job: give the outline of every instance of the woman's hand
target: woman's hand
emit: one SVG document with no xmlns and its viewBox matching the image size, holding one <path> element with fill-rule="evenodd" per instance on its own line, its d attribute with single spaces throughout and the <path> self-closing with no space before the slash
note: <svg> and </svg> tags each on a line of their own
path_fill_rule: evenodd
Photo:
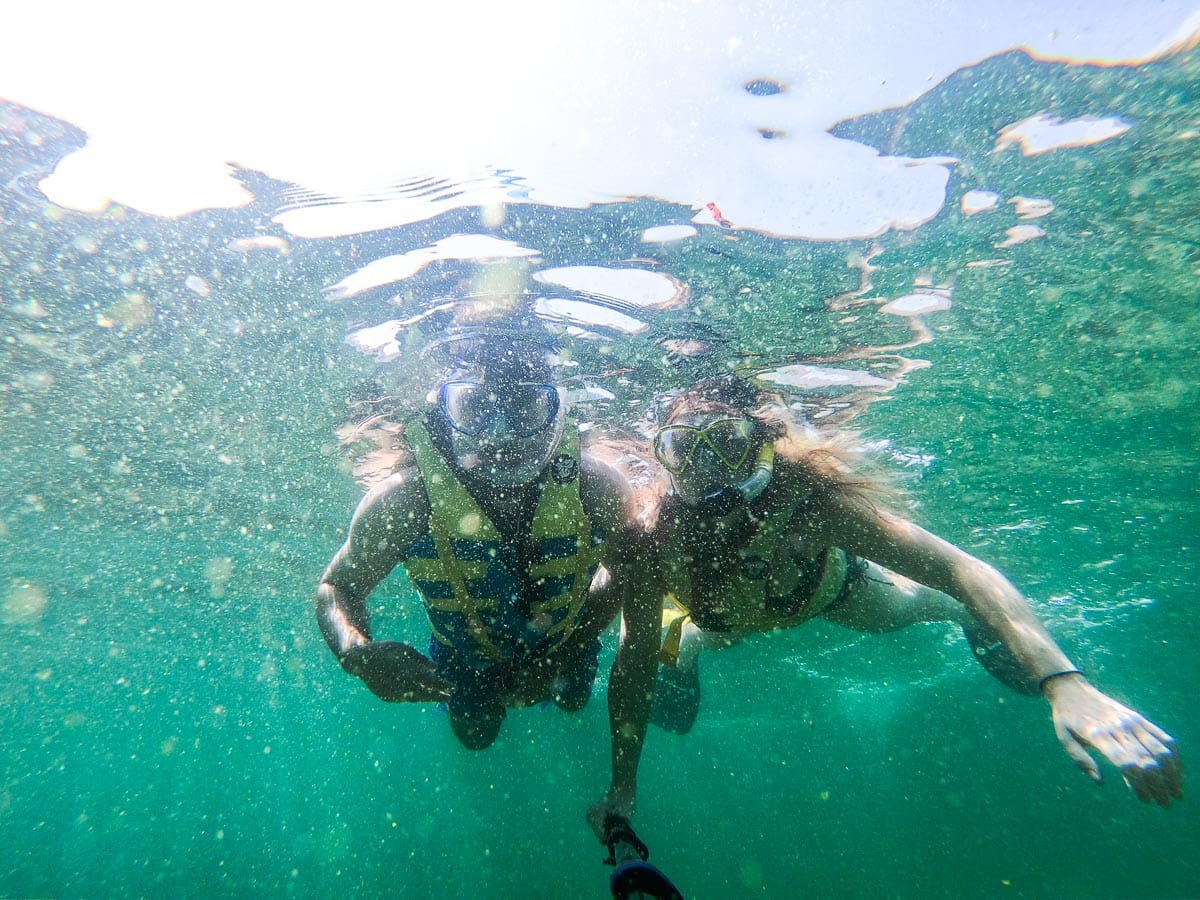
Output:
<svg viewBox="0 0 1200 900">
<path fill-rule="evenodd" d="M 1100 769 L 1088 750 L 1094 750 L 1120 769 L 1125 782 L 1142 802 L 1154 802 L 1166 809 L 1173 799 L 1181 799 L 1182 770 L 1172 737 L 1139 714 L 1100 692 L 1078 674 L 1067 674 L 1054 677 L 1045 682 L 1043 691 L 1051 705 L 1054 725 L 1059 739 L 1068 754 L 1087 775 L 1097 782 L 1103 781 Z"/>
</svg>

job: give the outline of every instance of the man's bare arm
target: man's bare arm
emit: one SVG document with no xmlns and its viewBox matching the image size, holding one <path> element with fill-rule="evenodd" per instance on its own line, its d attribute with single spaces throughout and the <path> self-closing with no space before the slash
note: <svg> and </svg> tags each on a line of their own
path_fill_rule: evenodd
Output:
<svg viewBox="0 0 1200 900">
<path fill-rule="evenodd" d="M 589 518 L 610 534 L 618 534 L 635 525 L 635 514 L 632 490 L 616 468 L 584 451 L 581 457 L 581 472 L 580 491 L 581 501 Z"/>
<path fill-rule="evenodd" d="M 318 621 L 327 643 L 338 657 L 351 647 L 370 640 L 370 625 L 366 602 L 371 592 L 399 562 L 404 548 L 420 535 L 428 520 L 427 501 L 416 470 L 410 468 L 394 474 L 370 490 L 361 500 L 353 515 L 347 539 L 328 565 L 317 588 L 316 601 Z"/>
<path fill-rule="evenodd" d="M 389 701 L 445 700 L 449 687 L 435 676 L 433 663 L 417 650 L 402 642 L 372 640 L 367 600 L 371 592 L 401 560 L 404 549 L 426 531 L 428 523 L 428 501 L 416 469 L 407 469 L 391 476 L 366 494 L 353 515 L 347 540 L 332 559 L 315 591 L 316 614 L 323 636 L 345 670 L 362 679 L 377 696 Z"/>
</svg>

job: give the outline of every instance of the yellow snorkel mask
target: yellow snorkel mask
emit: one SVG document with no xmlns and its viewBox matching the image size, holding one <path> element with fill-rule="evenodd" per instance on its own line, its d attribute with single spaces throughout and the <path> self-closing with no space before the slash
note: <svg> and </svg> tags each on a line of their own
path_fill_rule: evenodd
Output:
<svg viewBox="0 0 1200 900">
<path fill-rule="evenodd" d="M 725 417 L 700 426 L 689 424 L 677 424 L 666 426 L 657 432 L 654 442 L 655 457 L 675 479 L 686 473 L 702 460 L 710 464 L 714 462 L 731 473 L 743 469 L 753 447 L 755 431 L 754 421 L 743 417 Z M 747 478 L 706 493 L 697 501 L 689 503 L 706 515 L 718 516 L 727 514 L 739 504 L 753 501 L 765 490 L 773 474 L 774 456 L 773 442 L 767 440 L 756 454 L 752 471 Z M 676 490 L 687 500 L 676 479 Z"/>
</svg>

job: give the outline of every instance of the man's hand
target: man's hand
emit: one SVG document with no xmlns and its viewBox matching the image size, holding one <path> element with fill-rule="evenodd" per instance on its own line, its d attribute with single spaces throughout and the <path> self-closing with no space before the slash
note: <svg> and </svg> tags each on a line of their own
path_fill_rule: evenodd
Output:
<svg viewBox="0 0 1200 900">
<path fill-rule="evenodd" d="M 445 701 L 450 697 L 451 684 L 436 675 L 434 663 L 409 645 L 393 641 L 371 641 L 351 648 L 341 655 L 340 662 L 346 671 L 362 680 L 372 692 L 385 701 L 398 702 Z"/>
<path fill-rule="evenodd" d="M 1093 687 L 1080 674 L 1067 674 L 1050 679 L 1044 686 L 1044 692 L 1051 705 L 1054 725 L 1060 742 L 1082 771 L 1099 783 L 1102 779 L 1099 767 L 1087 751 L 1094 750 L 1120 769 L 1125 782 L 1142 802 L 1154 802 L 1166 809 L 1173 799 L 1181 799 L 1182 770 L 1172 737 L 1136 712 L 1122 705 Z"/>
</svg>

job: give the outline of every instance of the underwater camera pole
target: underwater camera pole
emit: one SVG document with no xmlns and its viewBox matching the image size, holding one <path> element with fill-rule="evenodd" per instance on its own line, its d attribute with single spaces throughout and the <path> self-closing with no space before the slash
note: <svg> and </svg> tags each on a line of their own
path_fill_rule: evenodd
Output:
<svg viewBox="0 0 1200 900">
<path fill-rule="evenodd" d="M 603 862 L 614 867 L 609 879 L 611 895 L 618 900 L 629 898 L 653 898 L 657 900 L 683 900 L 682 895 L 669 879 L 656 867 L 648 862 L 649 850 L 633 830 L 628 820 L 621 816 L 609 814 L 604 823 L 605 840 L 610 856 Z"/>
</svg>

